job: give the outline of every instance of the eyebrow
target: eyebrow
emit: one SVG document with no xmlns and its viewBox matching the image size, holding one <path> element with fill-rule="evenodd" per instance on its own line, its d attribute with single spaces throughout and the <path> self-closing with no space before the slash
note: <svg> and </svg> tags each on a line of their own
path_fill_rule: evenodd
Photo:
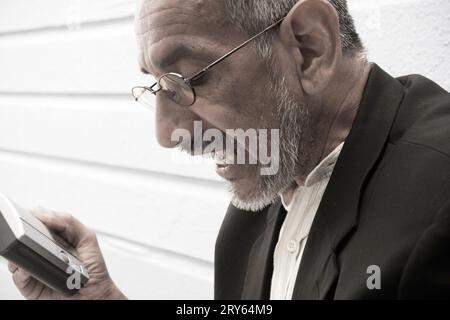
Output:
<svg viewBox="0 0 450 320">
<path fill-rule="evenodd" d="M 200 61 L 205 63 L 205 66 L 211 62 L 214 61 L 216 54 L 206 48 L 195 48 L 180 44 L 178 44 L 164 51 L 160 56 L 155 59 L 155 64 L 162 70 L 167 70 L 171 66 L 175 64 L 182 59 L 193 58 Z M 145 74 L 151 74 L 148 70 L 141 66 L 141 72 Z"/>
<path fill-rule="evenodd" d="M 143 74 L 149 75 L 151 73 L 149 72 L 143 67 L 141 67 L 140 70 Z"/>
</svg>

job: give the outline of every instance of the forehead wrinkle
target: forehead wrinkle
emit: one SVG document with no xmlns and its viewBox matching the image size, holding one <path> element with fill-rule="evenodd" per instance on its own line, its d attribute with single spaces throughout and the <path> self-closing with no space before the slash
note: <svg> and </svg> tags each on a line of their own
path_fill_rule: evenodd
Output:
<svg viewBox="0 0 450 320">
<path fill-rule="evenodd" d="M 175 42 L 179 42 L 191 48 L 195 49 L 199 48 L 199 50 L 204 49 L 215 54 L 225 53 L 240 42 L 235 39 L 232 42 L 227 36 L 221 37 L 220 33 L 207 34 L 206 28 L 196 32 L 189 28 L 193 27 L 188 24 L 168 23 L 164 29 L 164 32 L 154 32 L 154 30 L 148 30 L 144 33 L 138 34 L 138 39 L 139 49 L 146 51 L 150 48 L 153 48 L 165 40 L 171 40 L 167 43 Z"/>
<path fill-rule="evenodd" d="M 150 38 L 150 37 L 155 35 L 156 31 L 160 29 L 164 29 L 164 33 L 163 31 L 159 37 L 163 38 L 168 36 L 165 34 L 170 34 L 170 36 L 174 36 L 178 33 L 173 34 L 173 29 L 175 29 L 175 31 L 179 31 L 182 33 L 177 34 L 181 34 L 185 33 L 188 28 L 193 26 L 192 25 L 185 23 L 172 22 L 164 25 L 157 26 L 152 29 L 149 29 L 144 32 L 140 33 L 135 34 L 139 38 L 143 37 L 144 38 Z M 183 27 L 181 28 L 174 28 L 178 26 Z M 160 41 L 160 38 L 159 40 L 156 41 Z"/>
<path fill-rule="evenodd" d="M 183 13 L 191 12 L 200 15 L 204 17 L 212 16 L 212 12 L 222 12 L 221 8 L 223 7 L 222 1 L 212 0 L 150 0 L 146 1 L 141 1 L 142 5 L 138 6 L 138 13 L 135 17 L 139 20 L 143 19 L 150 15 L 154 13 L 159 13 L 170 10 L 176 10 Z M 217 17 L 212 18 L 217 21 L 218 17 Z"/>
<path fill-rule="evenodd" d="M 186 15 L 180 15 L 178 14 L 174 16 L 172 14 L 171 19 L 148 19 L 144 22 L 136 24 L 135 29 L 135 34 L 137 37 L 145 35 L 151 32 L 155 32 L 162 29 L 165 31 L 162 33 L 170 33 L 170 31 L 177 28 L 175 27 L 180 27 L 179 30 L 185 33 L 196 29 L 196 27 L 200 29 L 204 29 L 204 27 L 212 28 L 207 24 L 198 22 L 198 19 L 194 22 L 188 20 Z M 192 16 L 188 16 L 191 18 Z"/>
<path fill-rule="evenodd" d="M 181 8 L 177 7 L 167 7 L 165 8 L 161 8 L 158 10 L 146 13 L 145 14 L 140 16 L 136 16 L 136 21 L 141 21 L 154 14 L 160 14 L 166 12 L 164 11 L 177 10 L 182 11 Z"/>
<path fill-rule="evenodd" d="M 201 18 L 197 15 L 189 15 L 181 11 L 173 12 L 169 14 L 165 13 L 161 14 L 161 11 L 157 11 L 149 14 L 144 18 L 137 20 L 135 20 L 136 26 L 135 26 L 137 34 L 145 33 L 145 32 L 154 28 L 158 28 L 163 27 L 167 25 L 171 25 L 175 23 L 186 24 L 192 24 L 192 21 L 189 21 L 189 19 L 194 17 Z M 170 8 L 163 11 L 177 10 L 176 9 Z M 151 16 L 159 14 L 156 18 L 152 19 Z M 196 18 L 195 21 L 199 21 Z"/>
<path fill-rule="evenodd" d="M 150 49 L 154 50 L 155 46 L 160 44 L 160 41 L 170 39 L 177 42 L 171 37 L 179 37 L 181 42 L 192 46 L 194 44 L 198 51 L 202 50 L 206 46 L 212 54 L 211 61 L 206 61 L 207 63 L 211 62 L 225 53 L 233 46 L 239 44 L 229 31 L 229 23 L 224 24 L 222 10 L 216 10 L 222 1 L 202 0 L 198 1 L 192 0 L 177 1 L 169 0 L 160 1 L 156 0 L 149 0 L 141 9 L 137 17 L 135 29 L 138 40 L 138 46 L 141 52 L 141 61 L 145 63 L 150 69 L 154 70 L 151 59 L 150 53 Z M 202 15 L 202 11 L 211 13 Z M 199 2 L 202 9 L 197 9 Z M 178 3 L 178 8 L 173 5 Z M 188 5 L 193 3 L 198 5 Z M 206 5 L 207 2 L 212 4 Z"/>
<path fill-rule="evenodd" d="M 150 20 L 148 19 L 144 22 L 136 26 L 136 35 L 138 42 L 141 47 L 144 47 L 150 43 L 156 43 L 165 38 L 176 35 L 185 35 L 191 37 L 196 34 L 204 33 L 205 28 L 200 28 L 196 23 L 190 23 L 186 18 L 182 18 L 178 15 L 169 20 L 165 19 L 156 19 L 156 21 Z"/>
<path fill-rule="evenodd" d="M 137 35 L 145 34 L 148 31 L 163 28 L 174 23 L 178 23 L 185 27 L 198 27 L 204 31 L 206 25 L 209 29 L 212 27 L 220 27 L 225 25 L 222 12 L 218 7 L 221 1 L 203 0 L 195 0 L 183 1 L 177 0 L 173 1 L 169 0 L 160 1 L 154 0 L 144 2 L 147 3 L 147 6 L 143 6 L 137 16 L 135 22 L 135 30 Z"/>
</svg>

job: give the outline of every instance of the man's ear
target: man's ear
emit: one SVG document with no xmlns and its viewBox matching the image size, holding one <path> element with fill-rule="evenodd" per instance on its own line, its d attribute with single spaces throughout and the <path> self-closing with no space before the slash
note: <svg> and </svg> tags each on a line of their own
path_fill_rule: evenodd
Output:
<svg viewBox="0 0 450 320">
<path fill-rule="evenodd" d="M 306 94 L 311 95 L 315 95 L 324 90 L 327 86 L 334 72 L 338 62 L 342 56 L 342 52 L 340 35 L 338 14 L 334 8 L 328 0 L 301 0 L 293 7 L 286 17 L 282 24 L 280 33 L 282 41 L 287 49 L 289 54 L 293 59 L 296 65 L 297 75 Z"/>
</svg>

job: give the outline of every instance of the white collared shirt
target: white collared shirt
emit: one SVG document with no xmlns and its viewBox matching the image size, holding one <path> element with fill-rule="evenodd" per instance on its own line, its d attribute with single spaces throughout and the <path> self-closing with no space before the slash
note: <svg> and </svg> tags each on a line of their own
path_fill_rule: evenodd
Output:
<svg viewBox="0 0 450 320">
<path fill-rule="evenodd" d="M 311 227 L 318 208 L 334 168 L 344 144 L 343 142 L 321 162 L 308 176 L 303 186 L 299 186 L 295 191 L 291 200 L 287 203 L 285 198 L 282 197 L 283 205 L 288 212 L 280 232 L 279 239 L 274 252 L 274 270 L 272 278 L 271 293 L 270 300 L 287 300 L 292 299 L 293 292 L 301 260 Z"/>
</svg>

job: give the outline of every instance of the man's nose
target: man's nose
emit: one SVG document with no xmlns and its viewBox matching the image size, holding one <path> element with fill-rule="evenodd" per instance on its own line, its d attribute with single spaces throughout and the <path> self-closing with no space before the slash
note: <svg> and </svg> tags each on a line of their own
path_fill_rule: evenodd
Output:
<svg viewBox="0 0 450 320">
<path fill-rule="evenodd" d="M 172 138 L 172 134 L 178 129 L 185 129 L 192 133 L 194 122 L 202 120 L 197 115 L 188 108 L 179 106 L 173 102 L 169 101 L 163 97 L 157 95 L 156 102 L 156 111 L 155 124 L 157 141 L 163 148 L 174 148 L 181 142 Z"/>
</svg>

